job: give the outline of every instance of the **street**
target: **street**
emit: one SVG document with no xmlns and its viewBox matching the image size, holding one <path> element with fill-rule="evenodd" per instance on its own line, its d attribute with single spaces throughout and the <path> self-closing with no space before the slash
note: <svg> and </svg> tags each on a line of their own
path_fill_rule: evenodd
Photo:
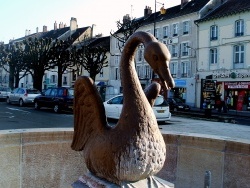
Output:
<svg viewBox="0 0 250 188">
<path fill-rule="evenodd" d="M 20 107 L 17 105 L 10 105 L 5 102 L 0 102 L 0 130 L 15 129 L 39 128 L 54 128 L 73 127 L 73 114 L 71 113 L 67 113 L 67 112 L 59 114 L 54 113 L 51 109 L 46 109 L 44 108 L 38 111 L 33 108 L 35 107 L 31 106 Z"/>
<path fill-rule="evenodd" d="M 54 113 L 51 109 L 47 109 L 35 110 L 33 106 L 20 107 L 17 105 L 10 105 L 5 102 L 0 102 L 0 130 L 26 129 L 35 128 L 73 128 L 73 113 L 68 112 L 64 112 L 59 114 Z M 223 136 L 228 138 L 239 139 L 243 139 L 250 140 L 250 127 L 246 125 L 235 124 L 231 123 L 218 122 L 208 121 L 197 119 L 172 115 L 171 121 L 163 123 L 159 123 L 159 127 L 161 131 L 165 131 L 180 134 L 199 134 L 219 136 Z M 109 124 L 114 125 L 118 122 L 115 120 L 109 120 Z"/>
</svg>

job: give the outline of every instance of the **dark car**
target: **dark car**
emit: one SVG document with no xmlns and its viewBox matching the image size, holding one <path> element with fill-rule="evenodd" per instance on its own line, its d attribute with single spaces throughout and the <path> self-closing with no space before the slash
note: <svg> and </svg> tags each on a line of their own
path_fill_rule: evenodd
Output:
<svg viewBox="0 0 250 188">
<path fill-rule="evenodd" d="M 44 91 L 41 95 L 36 97 L 34 100 L 34 105 L 37 110 L 43 107 L 52 108 L 54 112 L 58 113 L 62 111 L 72 111 L 73 107 L 74 91 L 74 89 L 72 88 L 60 87 L 56 88 L 50 88 Z"/>
<path fill-rule="evenodd" d="M 168 98 L 167 100 L 169 104 L 171 112 L 172 111 L 186 111 L 190 110 L 190 106 L 184 103 L 181 99 L 177 98 Z"/>
</svg>

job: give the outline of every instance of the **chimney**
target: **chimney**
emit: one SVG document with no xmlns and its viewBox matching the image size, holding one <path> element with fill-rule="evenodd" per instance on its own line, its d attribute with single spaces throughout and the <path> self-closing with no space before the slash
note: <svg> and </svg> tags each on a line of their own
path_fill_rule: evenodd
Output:
<svg viewBox="0 0 250 188">
<path fill-rule="evenodd" d="M 190 1 L 188 0 L 181 0 L 181 9 Z"/>
<path fill-rule="evenodd" d="M 54 30 L 57 30 L 57 24 L 55 20 L 54 26 Z"/>
<path fill-rule="evenodd" d="M 92 24 L 91 31 L 91 38 L 93 38 L 95 36 L 94 33 L 96 29 L 96 25 L 94 24 Z"/>
<path fill-rule="evenodd" d="M 60 22 L 59 26 L 59 30 L 60 29 L 64 27 L 63 25 L 63 22 Z"/>
<path fill-rule="evenodd" d="M 147 17 L 152 14 L 152 10 L 151 7 L 147 6 L 146 6 L 144 10 L 144 17 Z"/>
<path fill-rule="evenodd" d="M 36 27 L 36 33 L 38 33 L 38 27 Z"/>
<path fill-rule="evenodd" d="M 44 25 L 43 28 L 43 32 L 47 32 L 47 26 Z"/>
<path fill-rule="evenodd" d="M 72 17 L 71 16 L 70 25 L 70 30 L 73 31 L 77 29 L 77 19 Z"/>
<path fill-rule="evenodd" d="M 25 32 L 25 36 L 29 35 L 28 34 L 28 30 L 26 28 Z"/>
<path fill-rule="evenodd" d="M 130 14 L 125 14 L 127 15 L 123 16 L 123 24 L 129 23 L 131 20 L 130 16 L 128 15 Z"/>
</svg>

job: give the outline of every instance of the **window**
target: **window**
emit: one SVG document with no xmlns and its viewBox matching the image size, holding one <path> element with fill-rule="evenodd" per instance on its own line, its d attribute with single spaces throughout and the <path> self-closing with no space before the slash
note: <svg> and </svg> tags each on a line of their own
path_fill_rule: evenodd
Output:
<svg viewBox="0 0 250 188">
<path fill-rule="evenodd" d="M 178 36 L 178 24 L 176 23 L 177 24 L 173 24 L 173 36 Z"/>
<path fill-rule="evenodd" d="M 214 49 L 210 49 L 210 64 L 216 64 L 217 62 L 217 50 L 215 47 Z"/>
<path fill-rule="evenodd" d="M 185 21 L 184 23 L 183 21 L 183 35 L 185 35 L 189 33 L 189 21 Z"/>
<path fill-rule="evenodd" d="M 109 101 L 108 100 L 108 104 L 123 104 L 123 96 L 120 96 L 116 97 L 112 99 Z"/>
<path fill-rule="evenodd" d="M 115 70 L 115 80 L 119 80 L 120 77 L 119 72 L 119 68 L 116 67 Z"/>
<path fill-rule="evenodd" d="M 117 38 L 115 41 L 115 48 L 118 49 L 119 47 L 119 40 Z"/>
<path fill-rule="evenodd" d="M 188 71 L 188 62 L 182 62 L 181 65 L 181 77 L 187 77 Z"/>
<path fill-rule="evenodd" d="M 177 63 L 175 62 L 171 62 L 170 65 L 170 70 L 172 77 L 176 78 L 177 76 Z"/>
<path fill-rule="evenodd" d="M 168 26 L 164 26 L 166 27 L 163 27 L 163 38 L 167 38 L 169 35 L 169 31 L 167 30 L 169 30 Z"/>
<path fill-rule="evenodd" d="M 244 63 L 244 46 L 242 45 L 237 45 L 235 46 L 234 47 L 234 64 L 237 64 Z"/>
<path fill-rule="evenodd" d="M 177 46 L 175 45 L 173 45 L 171 46 L 172 50 L 172 55 L 171 53 L 172 57 L 177 57 L 178 56 L 177 53 Z"/>
<path fill-rule="evenodd" d="M 56 83 L 57 82 L 56 77 L 56 75 L 51 75 L 51 83 Z"/>
<path fill-rule="evenodd" d="M 72 73 L 72 80 L 75 81 L 77 77 L 77 70 L 73 70 Z"/>
<path fill-rule="evenodd" d="M 157 38 L 158 40 L 159 36 L 159 29 L 155 29 L 155 33 L 154 34 L 155 38 Z"/>
<path fill-rule="evenodd" d="M 141 78 L 141 66 L 136 66 L 136 70 L 139 78 Z"/>
<path fill-rule="evenodd" d="M 119 56 L 117 55 L 115 55 L 115 65 L 118 65 L 119 63 Z"/>
<path fill-rule="evenodd" d="M 244 21 L 242 20 L 237 20 L 235 23 L 235 34 L 236 38 L 238 36 L 243 36 L 244 34 Z"/>
<path fill-rule="evenodd" d="M 49 96 L 52 89 L 47 89 L 45 92 L 45 96 Z"/>
<path fill-rule="evenodd" d="M 145 65 L 145 78 L 150 78 L 151 72 L 152 72 L 150 66 L 149 65 Z"/>
<path fill-rule="evenodd" d="M 142 50 L 139 50 L 138 53 L 138 61 L 142 61 Z"/>
<path fill-rule="evenodd" d="M 99 73 L 99 77 L 103 78 L 103 69 L 101 69 Z"/>
<path fill-rule="evenodd" d="M 67 76 L 64 76 L 63 79 L 63 85 L 67 85 Z"/>
<path fill-rule="evenodd" d="M 188 43 L 186 42 L 187 43 L 182 43 L 182 56 L 188 56 Z"/>
<path fill-rule="evenodd" d="M 214 25 L 210 27 L 210 40 L 212 41 L 213 40 L 217 40 L 218 38 L 218 26 Z"/>
</svg>

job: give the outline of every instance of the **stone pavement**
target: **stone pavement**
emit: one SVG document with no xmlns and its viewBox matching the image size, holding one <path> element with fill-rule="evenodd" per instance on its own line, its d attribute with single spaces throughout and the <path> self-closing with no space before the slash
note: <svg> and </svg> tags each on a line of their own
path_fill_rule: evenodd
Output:
<svg viewBox="0 0 250 188">
<path fill-rule="evenodd" d="M 239 140 L 237 141 L 243 142 L 250 143 L 250 126 L 234 124 L 232 123 L 217 122 L 213 121 L 208 121 L 200 119 L 197 119 L 199 120 L 182 117 L 178 117 L 174 115 L 172 115 L 170 122 L 166 124 L 159 124 L 159 128 L 160 128 L 162 132 L 174 134 L 189 135 L 193 135 L 205 137 L 218 137 L 218 139 L 235 140 L 233 141 Z"/>
</svg>

